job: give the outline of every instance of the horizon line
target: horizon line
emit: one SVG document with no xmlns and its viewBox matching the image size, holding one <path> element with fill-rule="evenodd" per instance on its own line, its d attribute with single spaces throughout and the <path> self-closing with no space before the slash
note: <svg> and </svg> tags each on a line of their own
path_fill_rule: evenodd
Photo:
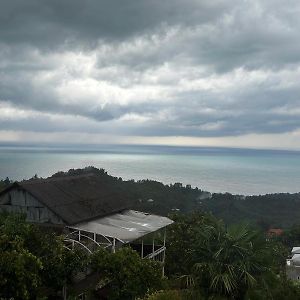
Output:
<svg viewBox="0 0 300 300">
<path fill-rule="evenodd" d="M 287 152 L 300 153 L 300 149 L 280 148 L 274 148 L 268 147 L 264 148 L 256 147 L 244 147 L 230 146 L 226 146 L 196 145 L 183 145 L 161 144 L 153 144 L 131 143 L 109 143 L 97 144 L 69 143 L 65 144 L 61 143 L 32 143 L 4 142 L 0 142 L 0 148 L 31 148 L 36 149 L 40 148 L 53 149 L 57 148 L 57 150 L 77 150 L 73 148 L 79 148 L 78 150 L 84 151 L 98 150 L 102 147 L 137 147 L 162 148 L 162 147 L 166 148 L 179 149 L 179 148 L 186 149 L 209 149 L 232 150 L 238 150 L 261 151 Z"/>
</svg>

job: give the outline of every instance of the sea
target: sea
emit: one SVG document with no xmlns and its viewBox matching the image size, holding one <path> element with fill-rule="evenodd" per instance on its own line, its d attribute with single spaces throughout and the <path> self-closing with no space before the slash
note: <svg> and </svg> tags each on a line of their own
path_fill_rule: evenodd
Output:
<svg viewBox="0 0 300 300">
<path fill-rule="evenodd" d="M 33 146 L 0 146 L 0 179 L 8 177 L 12 180 L 28 179 L 36 174 L 40 177 L 47 177 L 59 171 L 66 171 L 72 168 L 80 168 L 91 166 L 104 169 L 111 175 L 127 180 L 132 179 L 137 180 L 150 179 L 162 182 L 166 184 L 173 184 L 179 182 L 185 185 L 189 184 L 193 187 L 197 187 L 203 190 L 211 192 L 226 192 L 243 195 L 255 195 L 271 193 L 293 193 L 300 192 L 300 152 L 294 151 L 264 150 L 202 147 L 145 146 L 118 145 L 105 145 L 101 146 L 56 147 L 50 146 L 39 147 Z"/>
</svg>

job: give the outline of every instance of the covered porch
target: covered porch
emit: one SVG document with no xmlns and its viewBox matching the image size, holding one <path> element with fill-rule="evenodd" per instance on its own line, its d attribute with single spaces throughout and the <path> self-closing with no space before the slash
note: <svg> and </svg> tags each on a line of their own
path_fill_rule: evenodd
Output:
<svg viewBox="0 0 300 300">
<path fill-rule="evenodd" d="M 128 245 L 138 252 L 142 258 L 157 260 L 164 263 L 165 259 L 166 241 L 166 227 L 174 222 L 168 218 L 132 210 L 124 210 L 124 211 L 100 218 L 70 226 L 69 227 L 69 232 L 65 238 L 65 244 L 68 249 L 74 249 L 76 246 L 85 249 L 88 253 L 92 253 L 100 247 L 106 248 L 113 252 L 124 245 Z"/>
</svg>

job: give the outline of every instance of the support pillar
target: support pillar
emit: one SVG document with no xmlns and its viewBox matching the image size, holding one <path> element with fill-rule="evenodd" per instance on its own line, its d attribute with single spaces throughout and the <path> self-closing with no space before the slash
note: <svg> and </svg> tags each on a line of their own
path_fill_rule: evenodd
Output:
<svg viewBox="0 0 300 300">
<path fill-rule="evenodd" d="M 67 300 L 67 288 L 65 284 L 62 289 L 63 299 L 66 300 Z"/>
<path fill-rule="evenodd" d="M 113 239 L 112 252 L 115 253 L 116 252 L 116 248 L 115 250 L 116 246 L 116 241 L 114 237 Z"/>
<path fill-rule="evenodd" d="M 162 277 L 164 277 L 165 269 L 165 258 L 166 252 L 165 254 L 166 250 L 166 227 L 164 230 L 164 239 L 163 243 L 164 249 L 163 253 L 162 266 Z"/>
<path fill-rule="evenodd" d="M 155 245 L 154 236 L 153 234 L 153 238 L 152 249 L 152 254 L 154 254 L 155 250 Z"/>
</svg>

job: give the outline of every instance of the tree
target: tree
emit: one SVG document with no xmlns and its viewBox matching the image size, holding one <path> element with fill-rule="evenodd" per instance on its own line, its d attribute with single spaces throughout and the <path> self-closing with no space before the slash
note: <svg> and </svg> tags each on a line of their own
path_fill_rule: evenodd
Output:
<svg viewBox="0 0 300 300">
<path fill-rule="evenodd" d="M 116 253 L 110 253 L 103 249 L 102 249 L 92 255 L 92 268 L 99 273 L 102 279 L 105 278 L 107 282 L 109 282 L 110 287 L 109 292 L 109 299 L 133 299 L 144 296 L 147 292 L 151 292 L 161 288 L 162 281 L 161 278 L 161 266 L 156 262 L 149 260 L 140 258 L 137 252 L 128 247 L 119 249 Z"/>
<path fill-rule="evenodd" d="M 79 251 L 70 251 L 65 248 L 61 237 L 53 233 L 46 232 L 37 226 L 27 223 L 24 215 L 14 214 L 0 214 L 0 298 L 29 299 L 35 298 L 39 293 L 42 288 L 47 287 L 48 293 L 56 295 L 58 291 L 61 291 L 62 287 L 69 282 L 74 274 L 87 266 L 87 255 Z"/>
<path fill-rule="evenodd" d="M 166 274 L 169 276 L 179 276 L 189 274 L 194 263 L 191 259 L 191 252 L 194 247 L 195 239 L 196 235 L 200 227 L 201 229 L 204 225 L 215 224 L 217 221 L 212 215 L 198 211 L 190 214 L 174 214 L 170 216 L 174 223 L 167 228 L 167 242 L 166 265 Z"/>
<path fill-rule="evenodd" d="M 25 248 L 23 240 L 18 236 L 12 239 L 8 235 L 1 233 L 0 238 L 0 298 L 9 299 L 13 298 L 14 299 L 26 300 L 31 298 L 36 293 L 40 283 L 40 272 L 42 269 L 42 264 L 39 258 L 36 257 Z"/>
<path fill-rule="evenodd" d="M 180 278 L 188 279 L 187 284 L 178 286 L 185 289 L 188 286 L 196 291 L 200 292 L 207 297 L 223 297 L 231 299 L 244 299 L 250 289 L 255 289 L 260 291 L 264 291 L 264 295 L 272 295 L 272 282 L 284 279 L 282 272 L 282 265 L 285 255 L 285 249 L 281 244 L 275 241 L 267 241 L 264 234 L 246 225 L 240 225 L 232 226 L 227 228 L 223 222 L 208 214 L 199 212 L 188 215 L 178 215 L 174 217 L 175 223 L 169 229 L 169 239 L 167 251 L 167 268 L 169 276 L 175 271 Z"/>
<path fill-rule="evenodd" d="M 233 299 L 244 299 L 248 289 L 256 286 L 270 270 L 272 258 L 274 254 L 269 247 L 263 235 L 247 226 L 236 226 L 230 227 L 227 231 L 223 224 L 219 222 L 214 226 L 206 225 L 198 232 L 194 248 L 191 255 L 195 262 L 192 273 L 196 283 L 200 288 L 204 289 L 207 294 L 213 294 L 227 296 Z"/>
</svg>

